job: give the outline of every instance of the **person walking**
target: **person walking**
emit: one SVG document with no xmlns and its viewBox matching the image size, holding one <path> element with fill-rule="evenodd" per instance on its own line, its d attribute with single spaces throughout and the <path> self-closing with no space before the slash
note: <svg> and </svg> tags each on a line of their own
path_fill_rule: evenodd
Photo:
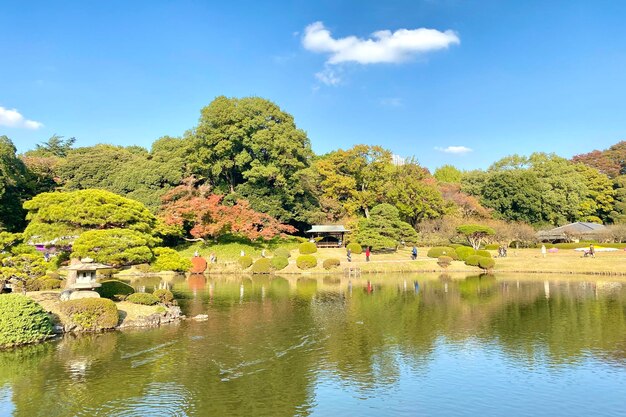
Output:
<svg viewBox="0 0 626 417">
<path fill-rule="evenodd" d="M 417 248 L 416 246 L 413 246 L 412 251 L 412 256 L 411 254 L 412 260 L 416 260 L 417 258 L 418 253 Z"/>
<path fill-rule="evenodd" d="M 366 249 L 365 253 L 366 257 L 366 262 L 369 262 L 370 260 L 370 256 L 371 252 L 370 247 L 369 245 Z"/>
<path fill-rule="evenodd" d="M 349 247 L 347 250 L 347 261 L 350 262 L 351 262 L 351 251 Z"/>
<path fill-rule="evenodd" d="M 595 257 L 595 249 L 592 243 L 591 245 L 590 243 L 589 254 L 591 257 Z"/>
<path fill-rule="evenodd" d="M 541 248 L 541 253 L 544 258 L 546 257 L 546 253 L 547 253 L 545 245 L 542 245 Z"/>
</svg>

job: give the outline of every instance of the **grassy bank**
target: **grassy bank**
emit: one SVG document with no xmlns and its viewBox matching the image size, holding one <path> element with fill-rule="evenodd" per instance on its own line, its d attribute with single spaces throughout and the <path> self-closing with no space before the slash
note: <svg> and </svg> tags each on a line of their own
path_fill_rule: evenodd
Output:
<svg viewBox="0 0 626 417">
<path fill-rule="evenodd" d="M 539 249 L 509 249 L 507 258 L 496 258 L 495 273 L 549 273 L 626 275 L 626 251 L 620 250 L 613 252 L 597 252 L 595 258 L 583 257 L 583 253 L 568 249 L 560 249 L 555 253 L 548 253 L 544 259 Z M 281 274 L 344 273 L 347 267 L 359 268 L 362 273 L 415 272 L 446 272 L 437 263 L 437 259 L 425 257 L 429 248 L 418 248 L 418 260 L 412 261 L 409 247 L 392 253 L 379 254 L 375 253 L 371 254 L 370 262 L 366 262 L 365 254 L 352 255 L 352 262 L 347 262 L 345 249 L 335 248 L 320 249 L 314 255 L 318 262 L 317 267 L 306 270 L 299 269 L 296 265 L 296 259 L 299 255 L 296 242 L 286 246 L 292 251 L 288 266 L 279 272 Z M 211 252 L 218 256 L 218 265 L 212 265 L 209 273 L 244 273 L 236 262 L 239 258 L 241 250 L 255 259 L 260 259 L 263 247 L 236 242 L 225 244 L 206 245 L 198 243 L 177 248 L 183 256 L 192 257 L 196 250 L 203 256 L 208 257 Z M 454 261 L 446 271 L 475 273 L 480 272 L 479 268 L 468 266 L 459 261 Z M 323 268 L 323 261 L 332 258 L 339 259 L 341 263 L 338 268 L 328 271 Z M 282 245 L 267 245 L 266 256 L 272 256 L 272 250 Z M 497 256 L 497 251 L 490 251 L 493 257 Z"/>
</svg>

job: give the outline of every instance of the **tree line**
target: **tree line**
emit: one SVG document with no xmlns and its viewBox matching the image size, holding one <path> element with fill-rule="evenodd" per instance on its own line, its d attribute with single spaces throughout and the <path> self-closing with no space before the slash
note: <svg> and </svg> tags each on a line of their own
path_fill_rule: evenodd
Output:
<svg viewBox="0 0 626 417">
<path fill-rule="evenodd" d="M 306 132 L 298 128 L 293 117 L 274 103 L 259 97 L 230 98 L 218 97 L 202 110 L 198 124 L 180 137 L 161 137 L 149 148 L 103 144 L 76 148 L 76 139 L 55 136 L 19 156 L 9 137 L 0 136 L 0 229 L 11 232 L 23 232 L 32 216 L 28 201 L 41 194 L 95 189 L 108 191 L 141 203 L 167 238 L 208 239 L 228 232 L 255 238 L 306 230 L 310 224 L 342 222 L 369 237 L 368 225 L 401 221 L 417 233 L 413 239 L 428 242 L 431 237 L 470 219 L 509 229 L 508 234 L 529 235 L 533 230 L 579 221 L 610 223 L 626 223 L 626 142 L 621 142 L 604 151 L 594 151 L 568 160 L 553 154 L 535 153 L 529 156 L 512 155 L 499 160 L 485 170 L 462 171 L 448 164 L 431 173 L 414 158 L 395 165 L 391 150 L 375 145 L 358 145 L 315 156 Z M 414 236 L 402 225 L 397 225 L 403 236 Z M 383 236 L 387 245 L 393 236 Z"/>
</svg>

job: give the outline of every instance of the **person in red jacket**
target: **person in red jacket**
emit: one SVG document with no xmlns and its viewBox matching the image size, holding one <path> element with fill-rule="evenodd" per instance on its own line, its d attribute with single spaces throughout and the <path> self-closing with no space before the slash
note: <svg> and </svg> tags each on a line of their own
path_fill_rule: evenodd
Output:
<svg viewBox="0 0 626 417">
<path fill-rule="evenodd" d="M 365 253 L 366 257 L 366 261 L 369 262 L 370 260 L 370 255 L 371 253 L 369 245 L 366 249 Z"/>
</svg>

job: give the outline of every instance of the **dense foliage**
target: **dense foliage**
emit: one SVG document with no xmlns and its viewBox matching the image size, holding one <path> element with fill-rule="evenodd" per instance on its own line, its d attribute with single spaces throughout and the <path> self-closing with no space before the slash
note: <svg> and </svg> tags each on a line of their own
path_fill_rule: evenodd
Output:
<svg viewBox="0 0 626 417">
<path fill-rule="evenodd" d="M 44 309 L 32 299 L 22 295 L 16 294 L 8 294 L 4 295 L 0 295 L 0 348 L 4 348 L 29 343 L 37 342 L 44 339 L 52 333 L 52 326 L 50 318 Z"/>
<path fill-rule="evenodd" d="M 402 242 L 409 244 L 417 241 L 417 233 L 413 227 L 400 219 L 399 212 L 397 208 L 389 204 L 380 204 L 372 209 L 369 218 L 361 219 L 358 223 L 358 228 L 354 235 L 354 239 L 364 246 L 369 246 L 373 250 L 390 249 L 394 249 Z"/>
<path fill-rule="evenodd" d="M 256 260 L 252 266 L 250 271 L 254 274 L 268 274 L 271 272 L 272 268 L 272 264 L 270 259 L 268 258 L 261 258 L 257 260 Z"/>
<path fill-rule="evenodd" d="M 250 267 L 253 263 L 253 258 L 247 255 L 244 255 L 239 258 L 238 262 L 242 269 L 246 269 Z"/>
<path fill-rule="evenodd" d="M 98 331 L 115 328 L 119 320 L 117 307 L 113 301 L 105 298 L 86 298 L 84 299 L 73 300 L 62 302 L 60 305 L 61 312 L 66 316 L 67 320 L 65 323 L 66 327 L 75 328 L 84 331 Z"/>
<path fill-rule="evenodd" d="M 339 259 L 335 258 L 328 258 L 323 261 L 323 268 L 326 270 L 330 270 L 339 267 L 341 263 Z"/>
<path fill-rule="evenodd" d="M 159 303 L 160 299 L 156 295 L 148 293 L 136 293 L 130 294 L 125 300 L 134 304 L 146 305 L 150 306 Z"/>
<path fill-rule="evenodd" d="M 317 264 L 317 260 L 315 256 L 311 255 L 300 255 L 296 260 L 296 264 L 298 268 L 303 269 L 309 269 L 313 268 L 318 265 Z"/>
<path fill-rule="evenodd" d="M 101 287 L 94 289 L 101 297 L 117 301 L 125 299 L 129 295 L 134 293 L 135 291 L 133 287 L 121 281 L 115 280 L 107 280 L 101 282 Z"/>
<path fill-rule="evenodd" d="M 273 269 L 276 270 L 281 270 L 285 268 L 289 265 L 289 261 L 287 257 L 279 255 L 277 255 L 272 258 L 271 259 L 271 264 Z"/>
<path fill-rule="evenodd" d="M 299 253 L 302 254 L 309 254 L 316 253 L 317 251 L 317 247 L 315 243 L 313 242 L 302 242 L 298 247 Z"/>
<path fill-rule="evenodd" d="M 89 257 L 98 262 L 107 263 L 113 266 L 120 266 L 144 263 L 150 262 L 153 258 L 153 254 L 151 248 L 155 246 L 158 240 L 147 234 L 132 230 L 120 229 L 107 229 L 103 230 L 94 230 L 82 233 L 75 241 L 73 245 L 73 256 L 79 258 Z"/>
<path fill-rule="evenodd" d="M 155 259 L 152 264 L 152 269 L 159 271 L 167 271 L 186 272 L 190 270 L 191 266 L 191 261 L 188 259 L 181 256 L 176 250 L 169 248 L 154 248 L 153 252 Z"/>
<path fill-rule="evenodd" d="M 160 303 L 168 305 L 173 303 L 174 299 L 174 295 L 173 294 L 170 290 L 166 289 L 158 289 L 153 292 L 154 296 L 158 299 Z"/>
</svg>

